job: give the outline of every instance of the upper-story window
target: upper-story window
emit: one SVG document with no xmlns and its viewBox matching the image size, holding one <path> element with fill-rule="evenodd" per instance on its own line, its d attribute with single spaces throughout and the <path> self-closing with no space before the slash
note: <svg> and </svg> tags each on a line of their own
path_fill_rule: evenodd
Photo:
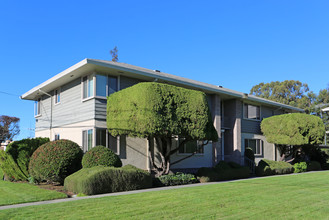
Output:
<svg viewBox="0 0 329 220">
<path fill-rule="evenodd" d="M 82 81 L 83 87 L 83 99 L 85 99 L 93 96 L 94 91 L 93 80 L 93 75 L 89 75 L 91 76 L 87 76 L 83 77 Z"/>
<path fill-rule="evenodd" d="M 56 104 L 60 103 L 60 98 L 61 100 L 60 93 L 60 89 L 56 89 L 54 92 L 55 100 L 54 99 L 55 103 Z"/>
<path fill-rule="evenodd" d="M 247 119 L 260 120 L 260 107 L 258 106 L 253 105 L 249 104 L 246 104 L 245 102 L 243 110 L 244 114 L 244 118 Z"/>
<path fill-rule="evenodd" d="M 37 101 L 36 100 L 34 105 L 35 111 L 34 109 L 35 116 L 37 116 L 41 115 L 41 98 L 38 98 Z"/>
<path fill-rule="evenodd" d="M 96 96 L 106 97 L 115 92 L 118 91 L 118 81 L 117 77 L 101 75 L 96 75 Z"/>
</svg>

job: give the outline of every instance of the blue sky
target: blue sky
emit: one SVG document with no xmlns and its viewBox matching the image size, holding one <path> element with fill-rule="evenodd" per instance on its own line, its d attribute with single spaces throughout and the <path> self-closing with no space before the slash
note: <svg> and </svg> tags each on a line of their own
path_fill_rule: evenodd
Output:
<svg viewBox="0 0 329 220">
<path fill-rule="evenodd" d="M 119 61 L 201 81 L 248 93 L 252 86 L 262 82 L 290 80 L 298 80 L 309 85 L 310 89 L 316 92 L 327 87 L 329 82 L 329 1 L 276 0 L 260 1 L 253 0 L 229 1 L 142 1 L 32 1 L 16 1 L 2 0 L 0 10 L 0 71 L 1 75 L 0 94 L 0 115 L 9 115 L 21 118 L 21 133 L 18 139 L 33 136 L 34 132 L 28 129 L 34 127 L 33 102 L 20 100 L 19 96 L 46 80 L 85 58 L 90 58 L 111 60 L 109 52 L 116 45 L 119 50 Z"/>
</svg>

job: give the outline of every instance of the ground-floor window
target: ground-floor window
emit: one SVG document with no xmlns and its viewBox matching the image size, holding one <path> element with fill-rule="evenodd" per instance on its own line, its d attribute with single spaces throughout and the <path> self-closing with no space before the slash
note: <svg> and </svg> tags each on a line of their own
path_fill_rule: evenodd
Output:
<svg viewBox="0 0 329 220">
<path fill-rule="evenodd" d="M 200 141 L 190 141 L 186 143 L 179 149 L 178 153 L 181 154 L 190 154 L 196 152 L 198 153 L 196 154 L 203 154 L 204 152 L 204 146 L 202 146 L 202 142 Z M 178 139 L 178 140 L 176 139 L 177 144 L 182 142 L 185 139 L 179 138 Z"/>
<path fill-rule="evenodd" d="M 106 147 L 110 149 L 117 154 L 119 154 L 119 137 L 114 137 L 106 130 L 108 129 L 97 128 L 96 131 L 96 145 L 101 145 Z"/>
<path fill-rule="evenodd" d="M 93 147 L 93 129 L 88 129 L 90 130 L 83 130 L 82 134 L 83 138 L 82 145 L 84 153 L 85 152 L 89 150 Z"/>
<path fill-rule="evenodd" d="M 55 134 L 54 140 L 56 140 L 54 141 L 60 140 L 60 134 Z"/>
<path fill-rule="evenodd" d="M 263 141 L 260 139 L 245 139 L 245 148 L 249 148 L 248 147 L 252 149 L 255 155 L 262 155 Z"/>
</svg>

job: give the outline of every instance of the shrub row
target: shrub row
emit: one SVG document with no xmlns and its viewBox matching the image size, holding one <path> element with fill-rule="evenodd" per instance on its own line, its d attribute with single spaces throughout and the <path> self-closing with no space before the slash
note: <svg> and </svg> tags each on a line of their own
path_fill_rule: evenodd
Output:
<svg viewBox="0 0 329 220">
<path fill-rule="evenodd" d="M 181 185 L 190 184 L 198 182 L 197 178 L 192 174 L 187 174 L 179 172 L 175 173 L 177 174 L 170 174 L 161 176 L 157 178 L 155 178 L 154 183 L 155 186 L 168 186 Z"/>
<path fill-rule="evenodd" d="M 99 166 L 90 168 L 84 168 L 69 176 L 65 179 L 64 184 L 64 189 L 76 193 L 82 193 L 88 195 L 116 192 L 134 190 L 148 188 L 152 187 L 152 180 L 151 175 L 147 172 L 130 165 L 120 168 Z"/>
<path fill-rule="evenodd" d="M 199 169 L 197 173 L 197 175 L 199 178 L 200 182 L 209 182 L 214 181 L 231 180 L 235 179 L 248 178 L 250 175 L 250 170 L 248 167 L 244 167 L 236 163 L 232 162 L 230 162 L 220 161 L 216 166 L 212 168 L 208 168 L 204 167 Z"/>
<path fill-rule="evenodd" d="M 294 171 L 294 169 L 292 165 L 286 162 L 282 161 L 273 161 L 265 159 L 264 159 L 259 162 L 257 167 L 256 168 L 256 175 L 259 176 L 264 176 L 273 175 L 284 174 L 293 173 Z"/>
<path fill-rule="evenodd" d="M 29 176 L 28 169 L 30 158 L 34 151 L 41 145 L 45 143 L 49 142 L 49 138 L 35 138 L 31 139 L 23 139 L 19 141 L 14 141 L 8 145 L 6 151 L 1 152 L 1 162 L 0 166 L 7 179 L 12 181 L 27 180 L 28 176 Z"/>
<path fill-rule="evenodd" d="M 63 183 L 65 178 L 66 177 L 80 169 L 81 169 L 81 161 L 83 154 L 82 150 L 76 143 L 69 140 L 59 140 L 57 141 L 49 142 L 39 147 L 33 154 L 30 161 L 29 166 L 29 172 L 31 176 L 35 181 L 40 182 L 42 181 Z"/>
<path fill-rule="evenodd" d="M 321 164 L 317 161 L 312 161 L 308 162 L 303 162 L 295 163 L 294 166 L 294 172 L 297 173 L 305 172 L 310 171 L 314 171 L 321 170 Z"/>
</svg>

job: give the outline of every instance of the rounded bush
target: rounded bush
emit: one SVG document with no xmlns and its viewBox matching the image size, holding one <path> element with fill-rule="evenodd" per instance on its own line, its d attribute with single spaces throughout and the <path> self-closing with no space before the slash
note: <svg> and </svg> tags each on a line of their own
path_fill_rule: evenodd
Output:
<svg viewBox="0 0 329 220">
<path fill-rule="evenodd" d="M 81 149 L 78 144 L 69 140 L 57 140 L 59 141 L 54 141 L 41 145 L 32 155 L 29 165 L 29 173 L 36 181 L 40 182 L 42 181 L 63 183 L 65 178 L 69 175 L 81 169 L 81 161 L 83 154 Z"/>
<path fill-rule="evenodd" d="M 121 167 L 122 165 L 121 159 L 111 150 L 103 146 L 96 146 L 85 153 L 82 160 L 82 164 L 83 168 L 89 168 L 101 165 L 103 166 L 112 167 Z"/>
<path fill-rule="evenodd" d="M 245 154 L 244 152 L 245 157 L 252 161 L 256 160 L 255 159 L 255 156 L 253 150 L 251 148 L 247 147 L 245 150 Z"/>
</svg>

